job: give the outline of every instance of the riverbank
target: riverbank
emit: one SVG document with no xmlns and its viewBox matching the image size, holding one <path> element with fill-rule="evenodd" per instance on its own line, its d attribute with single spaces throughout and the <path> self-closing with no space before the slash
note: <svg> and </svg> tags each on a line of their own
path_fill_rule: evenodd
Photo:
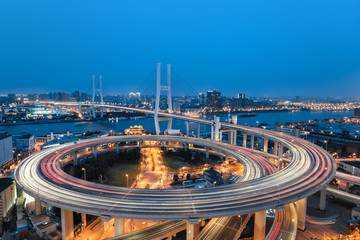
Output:
<svg viewBox="0 0 360 240">
<path fill-rule="evenodd" d="M 93 122 L 99 120 L 97 119 L 54 119 L 50 120 L 41 120 L 24 122 L 2 123 L 0 123 L 0 127 L 3 126 L 8 126 L 25 125 L 44 124 L 48 124 L 67 123 L 80 123 Z"/>
</svg>

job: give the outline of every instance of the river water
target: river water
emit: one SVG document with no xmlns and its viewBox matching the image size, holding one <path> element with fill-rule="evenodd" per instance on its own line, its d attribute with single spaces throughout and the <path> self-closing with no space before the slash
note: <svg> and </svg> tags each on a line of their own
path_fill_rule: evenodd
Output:
<svg viewBox="0 0 360 240">
<path fill-rule="evenodd" d="M 1 128 L 6 130 L 12 135 L 24 132 L 33 134 L 36 136 L 43 136 L 52 131 L 56 133 L 65 132 L 68 130 L 74 133 L 83 133 L 89 131 L 96 131 L 111 130 L 123 133 L 125 129 L 135 125 L 142 125 L 147 131 L 155 131 L 153 118 L 150 117 L 145 119 L 130 120 L 120 120 L 117 122 L 112 122 L 107 120 L 103 120 L 91 122 L 86 122 L 46 124 L 19 125 L 11 126 L 2 126 Z M 258 113 L 253 117 L 238 117 L 238 124 L 251 126 L 255 126 L 259 123 L 265 123 L 271 126 L 276 122 L 279 122 L 283 124 L 289 122 L 297 122 L 313 120 L 322 120 L 330 118 L 335 118 L 354 117 L 354 111 L 323 111 L 319 112 L 307 111 L 296 111 L 294 112 L 270 112 Z M 186 127 L 184 121 L 174 119 L 173 124 L 173 129 L 179 129 L 183 132 Z M 227 121 L 229 114 L 220 114 L 221 121 Z M 196 133 L 197 124 L 190 124 L 190 131 Z M 208 132 L 211 128 L 208 126 L 201 126 L 201 132 Z M 167 123 L 161 121 L 160 126 L 162 130 L 166 129 Z M 205 118 L 212 119 L 214 115 L 207 115 Z"/>
</svg>

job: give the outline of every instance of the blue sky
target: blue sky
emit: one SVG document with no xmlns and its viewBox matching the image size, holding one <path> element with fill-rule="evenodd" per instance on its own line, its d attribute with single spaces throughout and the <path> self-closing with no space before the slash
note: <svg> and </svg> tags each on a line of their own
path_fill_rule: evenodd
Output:
<svg viewBox="0 0 360 240">
<path fill-rule="evenodd" d="M 360 0 L 343 1 L 337 0 L 276 0 L 272 1 L 258 0 L 200 1 L 176 0 L 168 1 L 111 0 L 103 1 L 6 0 L 0 2 L 0 93 L 10 92 L 85 91 L 89 91 L 92 74 L 103 75 L 105 93 L 123 94 L 136 89 L 154 68 L 157 62 L 171 63 L 176 72 L 197 91 L 218 90 L 229 96 L 241 92 L 255 96 L 288 96 L 292 95 L 309 96 L 359 96 L 360 82 Z"/>
</svg>

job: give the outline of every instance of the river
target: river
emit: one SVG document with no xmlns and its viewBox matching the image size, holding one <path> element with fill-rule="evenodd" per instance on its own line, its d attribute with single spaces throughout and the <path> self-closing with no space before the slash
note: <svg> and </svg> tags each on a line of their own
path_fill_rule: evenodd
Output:
<svg viewBox="0 0 360 240">
<path fill-rule="evenodd" d="M 2 126 L 1 129 L 7 130 L 9 134 L 15 135 L 24 132 L 33 134 L 36 136 L 43 136 L 52 131 L 56 133 L 65 132 L 68 130 L 74 133 L 83 133 L 89 131 L 96 131 L 111 130 L 123 133 L 125 129 L 135 125 L 142 125 L 147 131 L 155 131 L 153 118 L 144 118 L 146 119 L 128 120 L 120 120 L 117 122 L 113 122 L 106 120 L 102 120 L 91 122 L 76 122 L 49 124 L 16 125 L 12 126 Z M 259 123 L 265 123 L 271 126 L 276 122 L 279 122 L 283 124 L 289 122 L 297 122 L 313 120 L 322 120 L 330 118 L 335 118 L 354 117 L 354 111 L 323 111 L 319 112 L 309 111 L 296 111 L 294 112 L 270 112 L 256 113 L 256 116 L 252 117 L 238 117 L 238 124 L 251 126 L 255 126 Z M 183 132 L 186 127 L 184 121 L 176 120 L 173 121 L 173 129 L 179 129 Z M 220 114 L 221 121 L 227 121 L 229 114 Z M 196 133 L 197 124 L 190 124 L 190 131 Z M 210 128 L 209 126 L 201 126 L 201 132 L 208 132 Z M 162 130 L 166 129 L 167 123 L 162 121 L 160 124 Z M 207 119 L 212 119 L 214 115 L 207 115 Z"/>
</svg>

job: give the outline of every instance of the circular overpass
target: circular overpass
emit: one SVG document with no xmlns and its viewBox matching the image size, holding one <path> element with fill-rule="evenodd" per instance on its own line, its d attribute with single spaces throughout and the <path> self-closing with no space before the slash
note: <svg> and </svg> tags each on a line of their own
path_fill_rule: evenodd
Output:
<svg viewBox="0 0 360 240">
<path fill-rule="evenodd" d="M 15 172 L 15 178 L 18 186 L 30 195 L 47 204 L 74 211 L 95 215 L 103 215 L 117 218 L 171 220 L 197 218 L 201 219 L 236 215 L 254 212 L 285 205 L 306 197 L 320 190 L 332 179 L 335 173 L 335 163 L 332 157 L 324 150 L 306 141 L 279 133 L 236 125 L 226 124 L 228 128 L 245 131 L 268 138 L 281 143 L 289 149 L 292 155 L 290 164 L 281 171 L 274 173 L 270 163 L 265 159 L 242 147 L 196 138 L 154 135 L 138 136 L 122 136 L 78 141 L 78 144 L 67 144 L 36 153 L 20 163 Z M 251 179 L 245 182 L 202 189 L 168 189 L 162 190 L 127 188 L 103 185 L 85 181 L 71 176 L 62 171 L 59 162 L 62 157 L 83 148 L 109 143 L 140 141 L 151 141 L 159 141 L 188 143 L 221 151 L 235 158 L 245 166 L 244 180 Z M 263 177 L 263 171 L 267 171 L 272 174 Z"/>
</svg>

